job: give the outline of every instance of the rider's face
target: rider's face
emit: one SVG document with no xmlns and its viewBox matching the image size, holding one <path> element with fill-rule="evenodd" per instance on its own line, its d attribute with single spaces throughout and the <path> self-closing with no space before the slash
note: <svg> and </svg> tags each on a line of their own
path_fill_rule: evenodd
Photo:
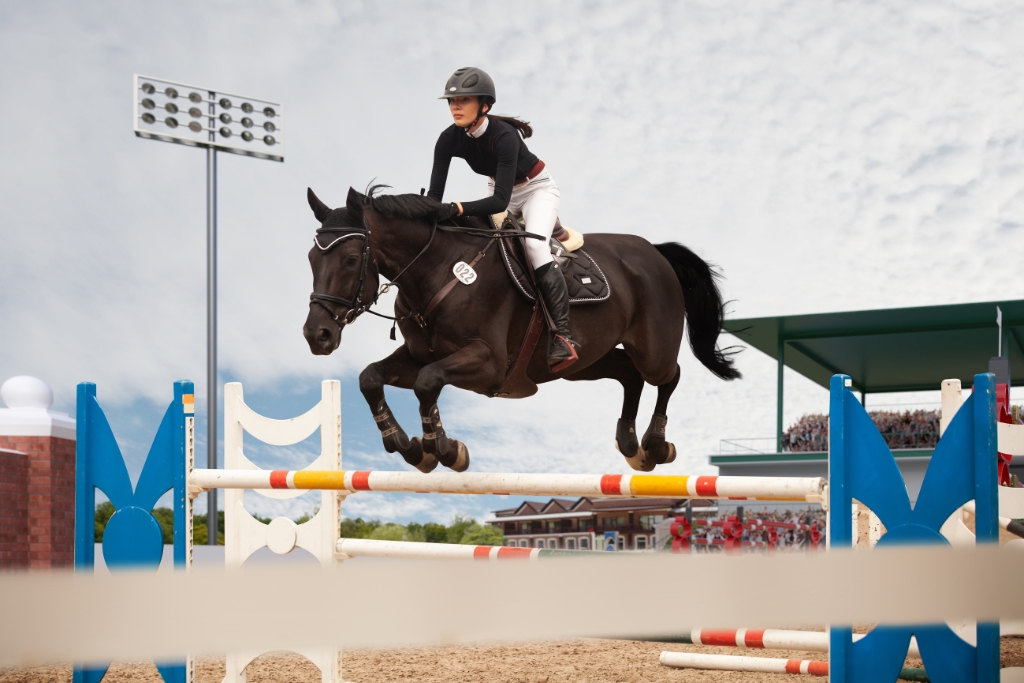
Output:
<svg viewBox="0 0 1024 683">
<path fill-rule="evenodd" d="M 477 117 L 480 106 L 479 98 L 475 96 L 461 96 L 448 99 L 450 109 L 455 125 L 462 127 L 467 127 L 471 125 Z"/>
</svg>

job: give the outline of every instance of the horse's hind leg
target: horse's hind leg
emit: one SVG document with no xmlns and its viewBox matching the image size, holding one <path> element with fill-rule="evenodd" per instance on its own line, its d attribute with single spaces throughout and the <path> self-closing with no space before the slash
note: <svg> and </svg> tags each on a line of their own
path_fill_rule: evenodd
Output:
<svg viewBox="0 0 1024 683">
<path fill-rule="evenodd" d="M 411 357 L 405 346 L 399 348 L 387 358 L 367 366 L 360 375 L 360 389 L 369 405 L 375 421 L 381 432 L 385 450 L 390 453 L 398 451 L 408 463 L 423 472 L 430 472 L 436 467 L 438 460 L 432 455 L 424 453 L 420 439 L 416 437 L 410 439 L 395 418 L 385 399 L 384 386 L 390 385 L 411 390 L 419 372 L 423 365 Z"/>
<path fill-rule="evenodd" d="M 636 432 L 636 419 L 644 383 L 643 378 L 632 360 L 623 349 L 613 349 L 595 363 L 565 378 L 569 381 L 607 379 L 615 379 L 623 386 L 624 394 L 622 412 L 616 428 L 615 446 L 633 469 L 644 471 L 653 470 L 655 463 L 638 440 Z"/>
<path fill-rule="evenodd" d="M 654 415 L 641 443 L 641 447 L 655 464 L 666 464 L 675 460 L 676 454 L 676 447 L 670 442 L 666 441 L 665 436 L 667 421 L 667 404 L 680 379 L 680 370 L 677 364 L 674 377 L 670 382 L 658 386 L 658 396 L 655 408 Z"/>
</svg>

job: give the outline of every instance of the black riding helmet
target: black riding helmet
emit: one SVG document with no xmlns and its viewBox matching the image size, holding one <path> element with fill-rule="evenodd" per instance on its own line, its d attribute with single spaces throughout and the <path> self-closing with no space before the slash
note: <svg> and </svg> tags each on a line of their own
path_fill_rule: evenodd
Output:
<svg viewBox="0 0 1024 683">
<path fill-rule="evenodd" d="M 496 90 L 493 81 L 489 75 L 481 69 L 470 67 L 464 67 L 455 71 L 446 83 L 445 92 L 439 99 L 449 99 L 462 96 L 478 96 L 484 98 L 483 102 L 493 105 L 496 100 Z"/>
</svg>

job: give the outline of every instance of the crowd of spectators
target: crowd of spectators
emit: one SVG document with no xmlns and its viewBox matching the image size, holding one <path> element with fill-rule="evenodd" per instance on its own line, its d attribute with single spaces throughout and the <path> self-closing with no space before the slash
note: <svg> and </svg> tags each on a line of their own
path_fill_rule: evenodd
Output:
<svg viewBox="0 0 1024 683">
<path fill-rule="evenodd" d="M 893 411 L 880 410 L 868 412 L 890 449 L 935 448 L 939 438 L 940 410 Z M 828 450 L 828 416 L 823 414 L 810 414 L 802 417 L 793 425 L 783 433 L 782 444 L 783 451 L 796 452 L 823 452 Z M 1024 405 L 1011 403 L 1010 410 L 1011 421 L 1015 424 L 1024 424 Z"/>
<path fill-rule="evenodd" d="M 744 515 L 744 523 L 748 524 L 756 520 L 778 522 L 790 524 L 816 525 L 823 543 L 826 521 L 826 514 L 822 509 L 808 509 L 796 511 L 790 510 L 771 511 L 765 510 Z M 808 550 L 810 546 L 810 531 L 803 529 L 777 529 L 778 534 L 776 548 L 781 551 L 801 551 Z M 691 536 L 692 539 L 725 539 L 721 526 L 694 525 Z M 694 552 L 723 552 L 724 548 L 720 545 L 703 544 L 699 542 L 693 544 Z M 744 530 L 743 541 L 766 541 L 765 532 L 757 530 Z M 727 516 L 695 516 L 695 521 L 701 519 L 725 521 Z"/>
<path fill-rule="evenodd" d="M 939 438 L 939 410 L 892 411 L 882 410 L 868 413 L 891 449 L 934 448 Z M 810 414 L 802 417 L 782 435 L 783 451 L 800 452 L 828 451 L 828 416 L 821 414 Z"/>
</svg>

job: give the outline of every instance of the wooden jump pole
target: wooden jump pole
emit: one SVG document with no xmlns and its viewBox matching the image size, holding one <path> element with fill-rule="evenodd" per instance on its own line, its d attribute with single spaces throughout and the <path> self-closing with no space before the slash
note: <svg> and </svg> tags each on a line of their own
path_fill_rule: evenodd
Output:
<svg viewBox="0 0 1024 683">
<path fill-rule="evenodd" d="M 828 663 L 824 661 L 707 654 L 662 651 L 659 660 L 661 664 L 669 667 L 742 672 L 755 672 L 797 674 L 820 676 L 829 676 Z M 905 667 L 899 673 L 899 679 L 913 681 L 930 681 L 924 669 Z"/>
<path fill-rule="evenodd" d="M 721 655 L 663 651 L 660 656 L 660 663 L 669 667 L 712 670 L 776 673 L 801 674 L 828 676 L 828 662 L 809 660 L 751 657 L 730 655 Z"/>
<path fill-rule="evenodd" d="M 709 646 L 721 646 L 742 648 L 800 650 L 812 652 L 828 652 L 829 646 L 828 633 L 823 631 L 807 631 L 772 629 L 707 629 L 698 628 L 679 636 L 652 637 L 643 639 L 652 642 L 670 642 Z M 907 656 L 920 657 L 917 641 L 912 636 Z M 866 634 L 853 634 L 854 643 L 863 638 Z"/>
<path fill-rule="evenodd" d="M 336 552 L 350 558 L 361 557 L 370 557 L 396 559 L 426 559 L 443 560 L 456 559 L 486 561 L 527 560 L 563 556 L 595 556 L 595 551 L 581 551 L 540 548 L 522 548 L 506 546 L 487 546 L 364 539 L 342 538 L 336 544 Z"/>
<path fill-rule="evenodd" d="M 663 497 L 712 499 L 796 501 L 822 503 L 828 485 L 824 478 L 736 477 L 676 475 L 587 474 L 544 474 L 449 472 L 422 473 L 409 471 L 271 470 L 194 469 L 189 476 L 190 491 L 197 492 L 214 488 L 260 490 L 287 489 L 307 490 L 411 492 L 453 494 L 482 494 L 609 497 Z"/>
</svg>

